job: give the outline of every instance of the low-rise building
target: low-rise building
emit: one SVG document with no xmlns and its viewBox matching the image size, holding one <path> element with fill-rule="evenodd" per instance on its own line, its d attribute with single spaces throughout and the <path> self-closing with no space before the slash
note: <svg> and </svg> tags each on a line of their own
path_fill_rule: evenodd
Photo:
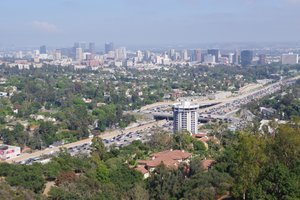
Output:
<svg viewBox="0 0 300 200">
<path fill-rule="evenodd" d="M 18 156 L 21 154 L 21 148 L 16 146 L 2 145 L 0 147 L 0 158 L 1 160 L 5 160 L 17 157 Z"/>
<path fill-rule="evenodd" d="M 155 153 L 151 155 L 153 157 L 149 160 L 138 160 L 138 167 L 135 169 L 137 170 L 144 174 L 144 176 L 150 176 L 148 175 L 150 174 L 146 175 L 147 171 L 151 172 L 157 167 L 161 164 L 163 164 L 167 167 L 173 169 L 177 169 L 181 163 L 184 163 L 189 164 L 190 159 L 193 155 L 191 153 L 179 150 L 169 150 L 167 151 L 166 151 Z"/>
<path fill-rule="evenodd" d="M 281 58 L 283 66 L 284 65 L 291 65 L 298 64 L 299 62 L 299 55 L 297 54 L 290 53 L 288 54 L 283 54 Z"/>
<path fill-rule="evenodd" d="M 203 170 L 207 171 L 208 170 L 209 170 L 211 166 L 215 163 L 215 160 L 209 159 L 204 159 L 206 160 L 202 160 L 201 163 L 202 166 L 201 166 Z"/>
<path fill-rule="evenodd" d="M 268 118 L 269 118 L 273 117 L 276 113 L 277 111 L 276 110 L 272 108 L 260 107 L 260 111 L 263 116 L 263 117 Z"/>
</svg>

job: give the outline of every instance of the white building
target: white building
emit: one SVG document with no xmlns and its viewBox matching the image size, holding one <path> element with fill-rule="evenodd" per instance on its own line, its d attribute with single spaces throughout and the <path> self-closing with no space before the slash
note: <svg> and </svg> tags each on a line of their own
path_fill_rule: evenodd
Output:
<svg viewBox="0 0 300 200">
<path fill-rule="evenodd" d="M 162 57 L 157 55 L 156 58 L 155 63 L 159 65 L 163 64 L 163 58 Z"/>
<path fill-rule="evenodd" d="M 142 62 L 143 58 L 143 54 L 141 50 L 140 52 L 139 49 L 136 53 L 137 62 Z"/>
<path fill-rule="evenodd" d="M 121 47 L 121 48 L 116 49 L 115 54 L 115 59 L 118 60 L 123 60 L 127 58 L 127 52 L 125 47 Z"/>
<path fill-rule="evenodd" d="M 15 58 L 20 59 L 24 58 L 23 57 L 23 52 L 21 51 L 19 51 L 15 53 Z"/>
<path fill-rule="evenodd" d="M 167 66 L 171 64 L 171 63 L 169 58 L 164 58 L 162 61 L 163 65 Z"/>
<path fill-rule="evenodd" d="M 83 52 L 82 48 L 76 48 L 76 61 L 80 61 L 78 62 L 82 61 L 83 57 Z"/>
<path fill-rule="evenodd" d="M 127 59 L 126 66 L 129 67 L 133 67 L 134 66 L 134 62 L 133 61 L 129 59 L 128 61 Z"/>
<path fill-rule="evenodd" d="M 49 55 L 47 54 L 39 54 L 39 59 L 43 59 L 44 60 L 49 59 Z"/>
<path fill-rule="evenodd" d="M 107 55 L 107 58 L 111 59 L 115 59 L 116 55 L 115 51 L 109 51 Z"/>
<path fill-rule="evenodd" d="M 167 54 L 166 53 L 163 57 L 162 62 L 163 65 L 170 65 L 171 64 L 170 60 L 171 61 Z"/>
<path fill-rule="evenodd" d="M 114 64 L 116 67 L 122 67 L 123 66 L 123 62 L 121 61 L 115 61 Z"/>
<path fill-rule="evenodd" d="M 5 160 L 17 157 L 18 156 L 21 154 L 21 149 L 20 147 L 5 145 L 1 145 L 0 148 L 0 158 L 1 160 Z"/>
<path fill-rule="evenodd" d="M 205 55 L 204 58 L 204 63 L 207 64 L 215 64 L 216 63 L 216 59 L 214 55 L 208 54 L 209 55 Z"/>
<path fill-rule="evenodd" d="M 185 48 L 182 52 L 182 59 L 183 61 L 187 61 L 188 59 L 188 52 Z"/>
<path fill-rule="evenodd" d="M 229 64 L 229 59 L 226 57 L 220 57 L 219 60 L 219 64 L 221 64 L 225 65 Z"/>
<path fill-rule="evenodd" d="M 170 49 L 169 53 L 169 57 L 173 60 L 175 60 L 176 54 L 176 53 L 175 49 Z"/>
<path fill-rule="evenodd" d="M 299 58 L 298 54 L 288 53 L 290 54 L 283 54 L 282 57 L 282 64 L 287 65 L 291 65 L 298 64 L 299 60 Z"/>
<path fill-rule="evenodd" d="M 55 50 L 54 55 L 55 60 L 61 60 L 62 58 L 61 50 L 57 50 L 59 49 Z"/>
<path fill-rule="evenodd" d="M 197 111 L 199 107 L 200 106 L 196 104 L 192 104 L 189 102 L 184 102 L 177 104 L 173 105 L 173 117 L 174 121 L 173 128 L 174 133 L 180 131 L 185 130 L 191 133 L 192 134 L 196 134 L 198 131 L 198 113 Z"/>
<path fill-rule="evenodd" d="M 234 60 L 234 54 L 233 53 L 229 53 L 228 56 L 228 60 L 229 64 L 233 64 Z"/>
</svg>

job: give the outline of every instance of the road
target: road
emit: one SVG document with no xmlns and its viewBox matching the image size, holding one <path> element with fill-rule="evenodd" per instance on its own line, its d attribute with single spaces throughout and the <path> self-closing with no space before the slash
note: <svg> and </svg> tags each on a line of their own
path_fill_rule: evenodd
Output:
<svg viewBox="0 0 300 200">
<path fill-rule="evenodd" d="M 274 83 L 266 85 L 263 87 L 255 88 L 255 90 L 250 90 L 240 95 L 232 97 L 222 99 L 218 100 L 219 104 L 205 108 L 198 109 L 199 116 L 201 117 L 213 119 L 224 119 L 231 122 L 238 123 L 240 120 L 229 115 L 236 112 L 240 109 L 242 105 L 248 104 L 249 102 L 258 100 L 268 95 L 270 95 L 281 90 L 283 86 L 287 86 L 293 84 L 296 80 L 300 79 L 300 75 L 292 78 L 284 79 Z M 172 111 L 167 111 L 167 108 L 170 108 L 171 105 L 165 105 L 171 103 L 166 101 L 164 106 L 162 103 L 152 104 L 152 106 L 159 105 L 159 107 L 151 107 L 151 109 L 145 110 L 141 110 L 142 113 L 148 113 L 161 118 L 167 118 L 172 116 Z M 192 101 L 201 104 L 207 103 L 208 104 L 216 101 L 210 101 L 204 100 L 206 101 Z"/>
<path fill-rule="evenodd" d="M 193 103 L 196 103 L 200 105 L 211 104 L 219 104 L 214 106 L 207 108 L 209 109 L 204 108 L 199 110 L 200 113 L 204 113 L 208 110 L 212 108 L 216 108 L 227 103 L 234 102 L 232 101 L 238 100 L 244 98 L 248 96 L 255 95 L 256 92 L 262 91 L 266 89 L 271 88 L 275 86 L 286 82 L 300 79 L 300 76 L 296 76 L 288 79 L 278 81 L 278 82 L 266 85 L 265 86 L 261 85 L 261 87 L 251 87 L 251 90 L 249 89 L 240 93 L 240 95 L 227 98 L 220 99 L 214 100 L 194 100 Z M 166 107 L 171 106 L 176 103 L 180 103 L 177 101 L 166 101 L 164 102 L 159 102 L 142 107 L 140 110 L 142 112 L 149 110 L 154 109 L 158 107 Z"/>
<path fill-rule="evenodd" d="M 271 84 L 267 85 L 263 87 L 250 92 L 245 93 L 241 95 L 229 98 L 219 100 L 205 101 L 196 102 L 200 104 L 221 102 L 220 104 L 207 108 L 199 110 L 200 113 L 205 113 L 210 110 L 219 109 L 225 106 L 226 108 L 226 103 L 230 103 L 244 99 L 250 96 L 254 96 L 262 93 L 267 90 L 268 92 L 272 91 L 272 88 L 277 87 L 281 85 L 285 85 L 292 81 L 300 79 L 300 75 L 295 77 L 291 78 Z M 61 148 L 70 148 L 83 145 L 84 144 L 91 143 L 92 137 L 87 139 L 82 140 L 72 143 L 68 144 L 58 147 L 50 148 L 29 154 L 28 153 L 22 154 L 18 157 L 7 160 L 8 163 L 21 162 L 27 160 L 31 158 L 35 158 L 39 157 L 43 155 L 52 154 L 56 152 L 59 152 Z M 107 132 L 98 137 L 105 139 L 110 139 L 118 135 L 127 134 L 130 132 L 134 132 L 144 130 L 156 126 L 162 126 L 168 122 L 165 120 L 158 121 L 152 122 L 134 127 L 122 130 L 118 130 Z M 142 108 L 141 111 L 148 110 L 145 108 L 153 108 L 154 105 L 159 106 L 167 106 L 171 105 L 177 102 L 158 102 L 160 103 L 153 104 L 147 107 Z"/>
<path fill-rule="evenodd" d="M 92 138 L 88 138 L 88 139 L 81 140 L 76 142 L 63 145 L 59 147 L 49 148 L 31 153 L 25 153 L 15 158 L 10 159 L 3 162 L 12 163 L 16 163 L 21 162 L 26 160 L 40 157 L 43 155 L 47 155 L 52 154 L 56 152 L 59 152 L 61 148 L 67 148 L 65 149 L 71 148 L 92 142 Z M 124 130 L 122 130 L 108 131 L 103 134 L 99 136 L 103 139 L 110 139 L 120 134 L 127 134 L 130 132 L 134 132 L 144 130 L 152 127 L 165 125 L 164 124 L 168 121 L 164 120 L 160 120 L 162 121 L 157 121 L 148 123 L 143 125 L 141 125 Z"/>
</svg>

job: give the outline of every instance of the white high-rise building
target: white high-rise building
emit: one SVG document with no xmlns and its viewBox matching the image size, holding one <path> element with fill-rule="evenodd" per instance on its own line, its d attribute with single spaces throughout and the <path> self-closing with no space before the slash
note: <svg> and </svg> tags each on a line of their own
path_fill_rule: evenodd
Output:
<svg viewBox="0 0 300 200">
<path fill-rule="evenodd" d="M 118 60 L 123 60 L 127 58 L 127 52 L 125 47 L 121 47 L 121 48 L 116 49 L 115 54 L 115 59 Z"/>
<path fill-rule="evenodd" d="M 219 63 L 225 65 L 229 64 L 229 60 L 228 57 L 220 57 L 219 59 Z"/>
<path fill-rule="evenodd" d="M 185 130 L 191 133 L 192 134 L 197 134 L 198 130 L 198 113 L 197 111 L 199 107 L 200 106 L 196 104 L 192 104 L 191 102 L 184 102 L 177 104 L 173 105 L 173 117 L 174 121 L 173 124 L 173 129 L 174 133 Z"/>
<path fill-rule="evenodd" d="M 171 64 L 170 60 L 167 55 L 165 55 L 162 61 L 162 64 L 165 65 L 170 65 Z"/>
<path fill-rule="evenodd" d="M 83 57 L 83 52 L 82 48 L 76 48 L 76 61 L 82 61 Z"/>
<path fill-rule="evenodd" d="M 229 64 L 233 64 L 234 60 L 234 54 L 233 53 L 229 53 L 228 56 L 228 60 Z"/>
<path fill-rule="evenodd" d="M 169 54 L 169 58 L 173 60 L 175 60 L 176 54 L 176 53 L 175 49 L 170 49 Z"/>
<path fill-rule="evenodd" d="M 163 58 L 161 56 L 157 55 L 156 58 L 156 64 L 160 65 L 163 64 Z"/>
<path fill-rule="evenodd" d="M 55 60 L 61 60 L 62 57 L 61 50 L 57 49 L 56 51 L 55 49 L 54 56 Z"/>
<path fill-rule="evenodd" d="M 282 57 L 282 64 L 285 65 L 291 65 L 298 64 L 299 60 L 299 58 L 298 54 L 288 53 L 290 54 L 283 54 Z"/>
<path fill-rule="evenodd" d="M 23 52 L 21 51 L 19 51 L 15 53 L 15 58 L 20 59 L 24 58 L 23 57 Z"/>
<path fill-rule="evenodd" d="M 216 59 L 214 55 L 208 54 L 209 55 L 205 55 L 204 58 L 204 63 L 207 64 L 215 64 L 216 63 Z"/>
<path fill-rule="evenodd" d="M 138 62 L 142 62 L 143 58 L 143 54 L 142 51 L 138 50 L 136 53 L 136 57 Z"/>
<path fill-rule="evenodd" d="M 182 52 L 182 60 L 187 61 L 188 59 L 188 52 L 185 48 Z"/>
</svg>

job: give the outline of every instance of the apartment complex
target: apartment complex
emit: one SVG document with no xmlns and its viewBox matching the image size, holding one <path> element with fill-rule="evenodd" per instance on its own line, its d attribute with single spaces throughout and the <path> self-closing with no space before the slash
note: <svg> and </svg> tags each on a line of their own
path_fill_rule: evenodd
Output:
<svg viewBox="0 0 300 200">
<path fill-rule="evenodd" d="M 200 106 L 196 104 L 192 104 L 191 102 L 184 102 L 177 104 L 173 105 L 173 112 L 174 124 L 173 131 L 174 133 L 185 130 L 191 133 L 192 134 L 196 134 L 198 130 L 198 113 L 197 111 L 199 107 Z"/>
</svg>

